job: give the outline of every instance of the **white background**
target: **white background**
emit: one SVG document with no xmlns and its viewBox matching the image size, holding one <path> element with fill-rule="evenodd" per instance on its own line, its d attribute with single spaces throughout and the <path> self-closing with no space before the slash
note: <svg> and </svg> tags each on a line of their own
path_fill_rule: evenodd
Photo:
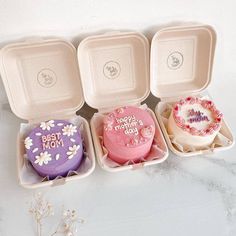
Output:
<svg viewBox="0 0 236 236">
<path fill-rule="evenodd" d="M 97 167 L 93 175 L 83 180 L 60 187 L 50 188 L 42 190 L 47 198 L 57 207 L 55 218 L 45 222 L 45 235 L 49 235 L 48 231 L 52 231 L 56 223 L 59 212 L 60 206 L 78 209 L 81 217 L 85 218 L 86 223 L 79 227 L 79 235 L 95 236 L 100 235 L 124 235 L 160 235 L 168 236 L 172 235 L 191 236 L 199 235 L 230 236 L 236 235 L 236 148 L 215 155 L 217 159 L 202 157 L 198 157 L 186 159 L 178 158 L 171 154 L 168 160 L 161 165 L 136 171 L 113 174 L 106 173 Z M 196 0 L 163 1 L 153 0 L 96 0 L 42 0 L 38 1 L 28 0 L 0 0 L 0 46 L 26 37 L 37 36 L 61 36 L 73 41 L 76 47 L 85 36 L 110 30 L 122 29 L 137 30 L 146 34 L 150 39 L 160 25 L 196 21 L 212 25 L 217 30 L 218 38 L 212 80 L 209 91 L 217 105 L 223 112 L 233 132 L 236 133 L 236 97 L 235 93 L 236 85 L 236 2 L 232 0 Z M 34 225 L 27 211 L 29 202 L 34 191 L 26 190 L 19 186 L 17 182 L 15 160 L 15 140 L 20 121 L 8 108 L 7 99 L 1 83 L 0 87 L 0 100 L 1 104 L 0 119 L 0 232 L 0 236 L 33 235 L 34 231 Z"/>
</svg>

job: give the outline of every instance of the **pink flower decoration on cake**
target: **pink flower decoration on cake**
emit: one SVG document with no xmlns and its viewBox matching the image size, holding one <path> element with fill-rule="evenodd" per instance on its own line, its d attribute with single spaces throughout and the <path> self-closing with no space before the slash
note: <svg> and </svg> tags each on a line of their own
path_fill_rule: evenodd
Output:
<svg viewBox="0 0 236 236">
<path fill-rule="evenodd" d="M 112 124 L 105 124 L 104 126 L 104 130 L 107 131 L 111 131 L 112 129 Z"/>
<path fill-rule="evenodd" d="M 220 111 L 216 109 L 215 112 L 216 117 L 218 118 L 222 118 L 223 116 L 223 115 Z M 218 120 L 221 121 L 221 119 Z"/>
<path fill-rule="evenodd" d="M 148 138 L 152 137 L 154 130 L 153 126 L 149 126 L 142 128 L 140 132 L 141 132 L 142 137 L 147 138 Z"/>
<path fill-rule="evenodd" d="M 207 129 L 208 134 L 213 134 L 214 132 L 214 130 L 219 128 L 218 124 L 214 123 L 212 123 Z"/>
<path fill-rule="evenodd" d="M 189 96 L 188 98 L 182 99 L 178 102 L 173 105 L 173 116 L 175 121 L 177 125 L 185 131 L 190 132 L 191 134 L 203 136 L 210 134 L 211 134 L 216 130 L 218 129 L 222 121 L 223 114 L 218 110 L 216 108 L 213 102 L 209 100 L 202 99 L 197 97 L 193 97 Z M 184 105 L 191 104 L 196 104 L 194 103 L 202 105 L 200 106 L 211 111 L 214 117 L 214 121 L 209 130 L 209 127 L 204 130 L 192 129 L 194 127 L 190 127 L 190 126 L 185 124 L 185 120 L 181 117 L 180 112 L 182 106 Z"/>
<path fill-rule="evenodd" d="M 183 105 L 185 103 L 184 99 L 181 99 L 179 102 L 180 105 Z"/>
<path fill-rule="evenodd" d="M 190 127 L 191 129 L 190 125 L 183 125 L 183 129 L 188 132 L 190 132 Z"/>
<path fill-rule="evenodd" d="M 130 142 L 131 145 L 137 145 L 139 143 L 139 139 L 135 137 L 136 138 L 131 139 Z"/>
<path fill-rule="evenodd" d="M 189 102 L 194 101 L 192 100 L 196 100 L 192 97 L 188 97 L 185 99 Z"/>
<path fill-rule="evenodd" d="M 122 107 L 118 108 L 115 110 L 118 114 L 124 113 L 124 108 Z"/>
<path fill-rule="evenodd" d="M 213 129 L 216 130 L 219 128 L 220 124 L 218 123 L 213 123 L 212 126 Z"/>
<path fill-rule="evenodd" d="M 209 127 L 209 133 L 212 134 L 214 133 L 214 131 L 213 127 Z"/>
<path fill-rule="evenodd" d="M 108 115 L 104 120 L 104 124 L 107 125 L 112 125 L 114 122 L 114 115 L 112 114 Z"/>
<path fill-rule="evenodd" d="M 202 106 L 208 109 L 211 108 L 212 108 L 213 104 L 211 101 L 207 100 L 203 100 L 202 102 Z"/>
</svg>

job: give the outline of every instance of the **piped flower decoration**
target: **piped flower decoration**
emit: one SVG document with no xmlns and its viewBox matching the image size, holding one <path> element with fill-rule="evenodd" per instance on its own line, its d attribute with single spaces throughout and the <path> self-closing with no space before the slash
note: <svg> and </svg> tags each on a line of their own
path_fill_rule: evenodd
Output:
<svg viewBox="0 0 236 236">
<path fill-rule="evenodd" d="M 41 166 L 45 164 L 45 165 L 49 164 L 47 163 L 52 160 L 51 155 L 51 154 L 46 151 L 47 152 L 43 152 L 39 154 L 41 155 L 35 157 L 36 159 L 34 163 L 39 165 Z"/>
<path fill-rule="evenodd" d="M 134 146 L 139 144 L 140 142 L 139 138 L 135 137 L 130 140 L 130 145 Z"/>
<path fill-rule="evenodd" d="M 75 135 L 73 134 L 77 132 L 77 127 L 71 124 L 70 125 L 66 125 L 62 130 L 64 136 L 65 135 L 69 137 Z"/>
<path fill-rule="evenodd" d="M 124 108 L 122 107 L 118 108 L 115 110 L 118 114 L 120 114 L 124 113 Z"/>
<path fill-rule="evenodd" d="M 114 114 L 110 113 L 112 114 L 107 115 L 104 120 L 104 125 L 110 125 L 111 126 L 114 122 L 115 119 Z"/>
<path fill-rule="evenodd" d="M 111 131 L 113 129 L 111 124 L 105 124 L 104 126 L 104 130 L 107 131 Z"/>
<path fill-rule="evenodd" d="M 42 130 L 48 130 L 48 131 L 53 127 L 55 126 L 54 121 L 55 120 L 51 120 L 46 122 L 41 122 L 40 127 Z"/>
<path fill-rule="evenodd" d="M 69 151 L 67 151 L 68 159 L 72 159 L 76 154 L 80 147 L 80 145 L 74 145 L 71 147 L 69 147 Z"/>
<path fill-rule="evenodd" d="M 173 117 L 177 125 L 182 129 L 187 132 L 188 132 L 193 135 L 204 136 L 213 134 L 216 131 L 220 128 L 222 121 L 222 117 L 223 117 L 222 113 L 218 110 L 216 108 L 213 102 L 209 100 L 203 99 L 197 97 L 193 97 L 189 96 L 188 98 L 182 99 L 173 106 Z M 192 119 L 190 119 L 190 126 L 182 116 L 181 118 L 181 110 L 183 105 L 187 105 L 189 104 L 198 104 L 202 106 L 202 108 L 204 108 L 210 111 L 213 118 L 213 121 L 209 122 L 209 120 L 207 116 L 199 115 L 198 116 L 196 120 L 198 122 L 202 121 L 206 121 L 209 123 L 207 127 L 203 129 L 198 129 L 194 127 L 191 125 Z"/>
<path fill-rule="evenodd" d="M 147 126 L 141 129 L 140 134 L 141 132 L 142 137 L 147 138 L 151 138 L 153 135 L 154 131 L 154 127 L 151 125 L 149 126 Z"/>
<path fill-rule="evenodd" d="M 29 137 L 27 137 L 24 141 L 25 148 L 29 150 L 30 148 L 33 144 L 33 140 Z"/>
</svg>

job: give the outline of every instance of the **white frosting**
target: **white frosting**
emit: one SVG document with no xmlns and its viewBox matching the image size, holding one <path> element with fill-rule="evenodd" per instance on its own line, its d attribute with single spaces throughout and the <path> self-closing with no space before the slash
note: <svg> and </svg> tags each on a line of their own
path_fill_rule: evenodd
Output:
<svg viewBox="0 0 236 236">
<path fill-rule="evenodd" d="M 73 134 L 77 132 L 77 127 L 71 124 L 70 125 L 66 125 L 62 130 L 64 136 L 65 135 L 69 137 L 75 135 Z"/>
<path fill-rule="evenodd" d="M 80 147 L 80 145 L 73 145 L 71 148 L 70 146 L 68 152 L 67 150 L 68 159 L 72 159 L 76 154 Z"/>
<path fill-rule="evenodd" d="M 41 165 L 39 166 L 46 165 L 47 165 L 49 161 L 50 161 L 52 160 L 51 155 L 51 154 L 46 151 L 47 152 L 42 152 L 34 158 L 36 159 L 34 163 L 37 164 Z"/>
<path fill-rule="evenodd" d="M 31 138 L 27 137 L 24 142 L 25 146 L 26 149 L 30 149 L 33 144 L 33 140 Z"/>
<path fill-rule="evenodd" d="M 52 120 L 45 122 L 41 122 L 40 127 L 42 130 L 48 130 L 49 131 L 52 127 L 56 126 L 54 124 L 54 120 Z"/>
<path fill-rule="evenodd" d="M 56 154 L 55 159 L 58 160 L 59 160 L 60 156 L 60 154 Z"/>
</svg>

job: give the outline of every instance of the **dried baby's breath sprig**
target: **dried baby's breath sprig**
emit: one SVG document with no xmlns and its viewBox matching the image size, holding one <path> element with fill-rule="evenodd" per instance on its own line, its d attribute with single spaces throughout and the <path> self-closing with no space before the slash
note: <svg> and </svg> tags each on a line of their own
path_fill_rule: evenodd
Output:
<svg viewBox="0 0 236 236">
<path fill-rule="evenodd" d="M 42 195 L 41 193 L 37 193 L 34 197 L 34 198 L 31 204 L 29 211 L 32 215 L 36 223 L 37 227 L 37 234 L 38 236 L 42 236 L 42 220 L 54 214 L 52 204 L 45 200 Z"/>
<path fill-rule="evenodd" d="M 53 236 L 59 233 L 62 234 L 64 234 L 66 236 L 75 236 L 78 230 L 77 228 L 77 224 L 80 223 L 84 223 L 84 220 L 80 218 L 78 218 L 77 212 L 74 210 L 67 210 L 63 211 L 62 217 L 58 226 L 56 230 L 51 236 Z"/>
</svg>

